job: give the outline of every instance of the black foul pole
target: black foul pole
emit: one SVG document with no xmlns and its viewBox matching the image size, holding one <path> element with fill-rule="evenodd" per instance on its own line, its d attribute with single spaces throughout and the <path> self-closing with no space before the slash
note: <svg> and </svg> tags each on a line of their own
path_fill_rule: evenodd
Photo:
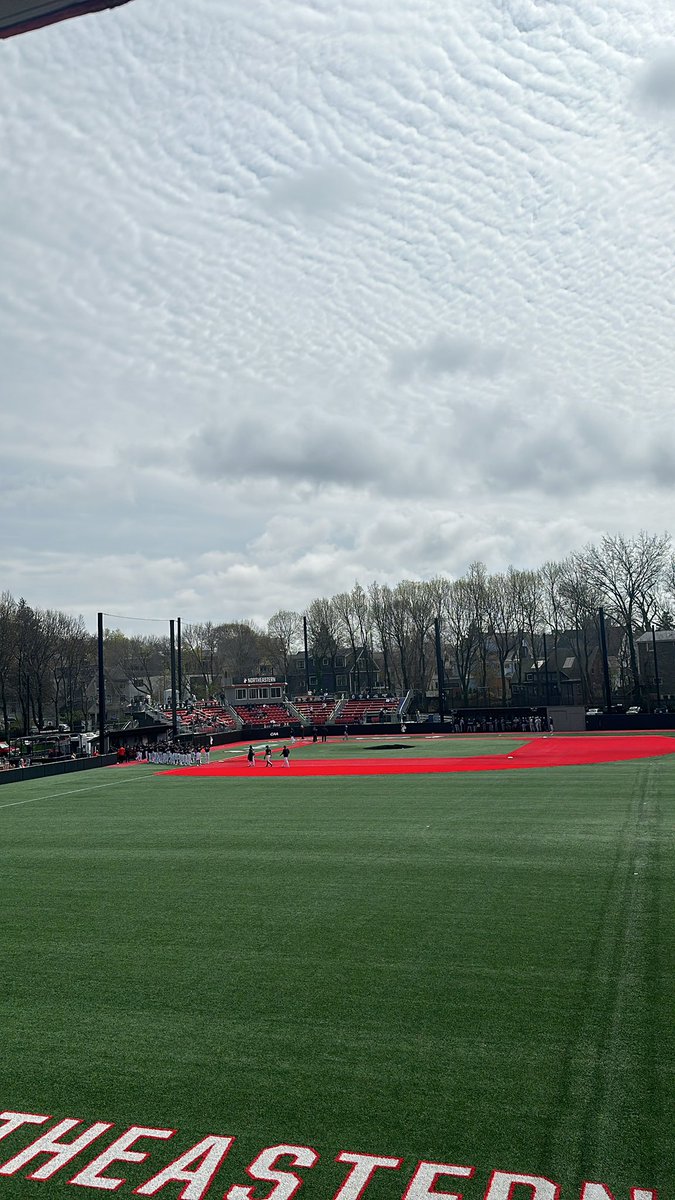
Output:
<svg viewBox="0 0 675 1200">
<path fill-rule="evenodd" d="M 106 738 L 106 711 L 105 688 L 104 657 L 104 614 L 99 611 L 98 616 L 98 700 L 99 722 L 99 752 L 102 756 L 107 751 Z"/>
<path fill-rule="evenodd" d="M 654 673 L 656 693 L 656 701 L 659 709 L 661 705 L 661 699 L 658 664 L 656 631 L 653 625 L 651 629 L 652 637 L 653 652 L 654 660 Z"/>
<path fill-rule="evenodd" d="M 434 622 L 435 632 L 435 646 L 438 684 L 438 698 L 440 722 L 443 726 L 445 719 L 445 710 L 444 693 L 445 689 L 444 668 L 441 645 L 440 622 L 439 618 L 435 618 Z"/>
<path fill-rule="evenodd" d="M 170 625 L 170 655 L 171 677 L 171 700 L 172 722 L 172 730 L 174 739 L 176 739 L 178 734 L 177 702 L 176 689 L 176 655 L 175 632 L 175 622 L 172 618 L 169 623 Z"/>
<path fill-rule="evenodd" d="M 304 652 L 305 679 L 306 691 L 309 694 L 309 665 L 308 642 L 308 636 L 307 621 L 306 617 L 303 617 L 303 630 Z"/>
<path fill-rule="evenodd" d="M 606 634 L 605 625 L 604 610 L 601 606 L 598 610 L 599 627 L 603 670 L 604 687 L 606 707 L 607 711 L 611 712 L 611 694 L 609 670 Z"/>
<path fill-rule="evenodd" d="M 182 638 L 181 617 L 177 618 L 177 684 L 178 704 L 182 708 L 183 700 L 183 686 L 182 663 Z"/>
</svg>

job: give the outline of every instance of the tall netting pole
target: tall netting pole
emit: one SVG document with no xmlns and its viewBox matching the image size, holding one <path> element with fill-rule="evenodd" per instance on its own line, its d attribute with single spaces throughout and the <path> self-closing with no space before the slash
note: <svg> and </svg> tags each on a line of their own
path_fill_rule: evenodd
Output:
<svg viewBox="0 0 675 1200">
<path fill-rule="evenodd" d="M 606 635 L 604 609 L 602 607 L 598 609 L 599 628 L 602 658 L 606 711 L 611 713 L 611 708 L 612 702 L 610 680 Z"/>
<path fill-rule="evenodd" d="M 99 718 L 99 752 L 104 755 L 107 751 L 106 738 L 106 711 L 105 688 L 104 655 L 104 613 L 98 612 L 98 696 Z"/>
<path fill-rule="evenodd" d="M 548 666 L 548 654 L 546 632 L 545 630 L 542 631 L 543 645 L 544 669 L 544 698 L 547 709 L 550 703 L 550 688 Z"/>
<path fill-rule="evenodd" d="M 306 616 L 303 616 L 303 635 L 304 657 L 305 679 L 305 684 L 306 692 L 309 693 L 309 679 L 310 681 L 309 668 L 308 639 L 308 632 Z"/>
<path fill-rule="evenodd" d="M 170 655 L 171 677 L 171 696 L 172 728 L 173 738 L 177 740 L 178 732 L 177 701 L 176 686 L 176 655 L 175 632 L 175 622 L 173 618 L 169 621 L 170 631 Z"/>
<path fill-rule="evenodd" d="M 182 660 L 182 624 L 180 616 L 177 620 L 177 685 L 178 705 L 181 709 L 183 706 L 183 683 Z"/>
<path fill-rule="evenodd" d="M 445 721 L 445 684 L 444 667 L 441 642 L 440 620 L 437 616 L 434 621 L 436 662 L 437 668 L 439 714 L 441 726 Z"/>
<path fill-rule="evenodd" d="M 651 629 L 654 663 L 654 674 L 657 706 L 660 710 L 661 704 L 661 698 L 659 674 L 657 651 L 656 629 L 652 624 Z"/>
</svg>

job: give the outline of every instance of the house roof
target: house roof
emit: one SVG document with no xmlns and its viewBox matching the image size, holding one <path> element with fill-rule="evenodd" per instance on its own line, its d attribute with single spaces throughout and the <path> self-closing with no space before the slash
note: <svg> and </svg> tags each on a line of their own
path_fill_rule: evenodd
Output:
<svg viewBox="0 0 675 1200">
<path fill-rule="evenodd" d="M 653 635 L 651 631 L 646 632 L 636 639 L 637 643 L 652 643 L 654 636 L 657 642 L 670 642 L 675 641 L 675 630 L 657 630 Z"/>
</svg>

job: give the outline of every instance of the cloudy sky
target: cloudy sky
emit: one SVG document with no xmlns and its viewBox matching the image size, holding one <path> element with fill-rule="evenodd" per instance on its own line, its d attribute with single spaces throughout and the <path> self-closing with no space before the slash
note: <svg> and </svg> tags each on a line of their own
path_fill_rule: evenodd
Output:
<svg viewBox="0 0 675 1200">
<path fill-rule="evenodd" d="M 92 615 L 97 609 L 193 620 L 267 616 L 362 581 L 459 574 L 478 556 L 493 570 L 558 557 L 609 530 L 660 532 L 675 525 L 675 45 L 669 0 L 139 0 L 122 7 L 0 43 L 0 585 L 36 604 Z"/>
</svg>

